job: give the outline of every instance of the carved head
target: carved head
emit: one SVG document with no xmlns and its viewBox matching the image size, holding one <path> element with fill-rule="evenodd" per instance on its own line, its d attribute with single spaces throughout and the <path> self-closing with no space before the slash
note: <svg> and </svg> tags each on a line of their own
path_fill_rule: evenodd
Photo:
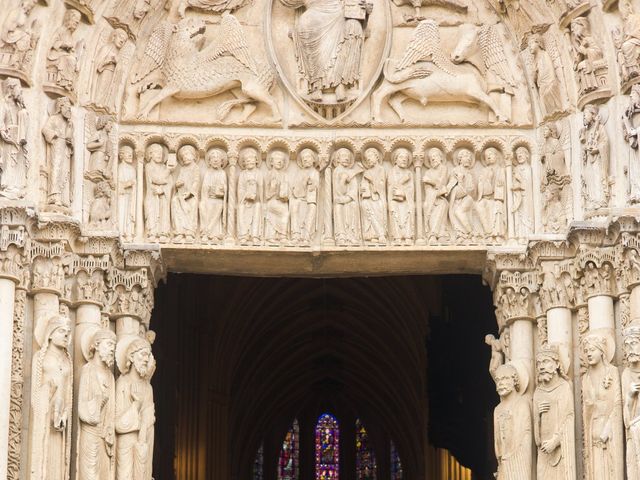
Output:
<svg viewBox="0 0 640 480">
<path fill-rule="evenodd" d="M 459 26 L 458 31 L 458 42 L 456 46 L 453 50 L 450 57 L 453 63 L 458 64 L 467 60 L 470 55 L 478 45 L 478 37 L 479 29 L 476 25 L 469 23 L 464 23 Z"/>
<path fill-rule="evenodd" d="M 624 354 L 625 360 L 628 364 L 640 364 L 640 325 L 634 325 L 627 328 L 623 331 Z"/>
<path fill-rule="evenodd" d="M 370 169 L 377 165 L 381 163 L 381 153 L 376 147 L 370 147 L 365 150 L 363 157 L 363 163 L 365 167 Z"/>
<path fill-rule="evenodd" d="M 456 156 L 457 160 L 457 164 L 462 166 L 466 168 L 471 168 L 473 164 L 473 154 L 471 150 L 467 148 L 462 148 L 457 152 Z"/>
<path fill-rule="evenodd" d="M 595 365 L 606 360 L 606 339 L 599 335 L 592 334 L 587 336 L 583 339 L 582 348 L 589 365 Z"/>
<path fill-rule="evenodd" d="M 137 0 L 134 7 L 133 15 L 134 19 L 138 20 L 138 21 L 143 19 L 151 8 L 150 0 Z"/>
<path fill-rule="evenodd" d="M 178 158 L 182 166 L 186 166 L 190 165 L 196 162 L 197 158 L 197 152 L 196 148 L 191 145 L 184 145 L 179 149 L 178 154 Z"/>
<path fill-rule="evenodd" d="M 111 40 L 118 50 L 122 49 L 128 40 L 128 36 L 126 31 L 120 28 L 114 30 L 111 36 Z"/>
<path fill-rule="evenodd" d="M 504 398 L 514 391 L 520 391 L 520 384 L 519 375 L 515 367 L 509 363 L 499 366 L 494 373 L 494 377 L 496 384 L 497 393 Z"/>
<path fill-rule="evenodd" d="M 146 151 L 146 157 L 147 161 L 160 164 L 164 162 L 164 150 L 161 144 L 154 143 L 149 146 Z"/>
<path fill-rule="evenodd" d="M 37 0 L 23 0 L 21 5 L 23 10 L 26 14 L 29 14 L 37 4 Z"/>
<path fill-rule="evenodd" d="M 55 100 L 55 108 L 54 110 L 55 114 L 59 114 L 67 120 L 71 119 L 71 102 L 69 98 L 65 97 L 61 97 Z"/>
<path fill-rule="evenodd" d="M 212 168 L 217 169 L 221 169 L 225 167 L 228 159 L 227 154 L 223 149 L 219 148 L 211 148 L 207 153 L 207 164 Z"/>
<path fill-rule="evenodd" d="M 67 29 L 68 31 L 72 32 L 72 33 L 76 31 L 79 25 L 81 19 L 81 15 L 79 11 L 72 9 L 70 9 L 65 12 L 63 20 L 63 24 Z"/>
<path fill-rule="evenodd" d="M 132 147 L 128 145 L 124 145 L 120 147 L 119 153 L 119 157 L 120 161 L 126 163 L 131 164 L 133 161 L 134 156 L 134 152 Z"/>
<path fill-rule="evenodd" d="M 535 55 L 537 52 L 544 49 L 544 42 L 540 34 L 534 34 L 529 36 L 528 41 L 528 46 L 531 53 Z"/>
<path fill-rule="evenodd" d="M 498 158 L 500 154 L 497 148 L 493 147 L 488 147 L 484 152 L 483 156 L 484 160 L 484 164 L 487 166 L 496 164 Z"/>
<path fill-rule="evenodd" d="M 142 338 L 138 338 L 132 341 L 127 350 L 126 357 L 126 371 L 128 372 L 132 365 L 140 377 L 145 377 L 148 373 L 153 360 L 152 359 L 151 347 L 148 341 Z"/>
<path fill-rule="evenodd" d="M 570 30 L 575 39 L 579 41 L 585 37 L 590 35 L 590 27 L 589 20 L 585 17 L 578 17 L 571 21 Z"/>
<path fill-rule="evenodd" d="M 437 168 L 443 163 L 444 159 L 444 155 L 441 149 L 436 147 L 434 147 L 429 149 L 427 155 L 429 164 L 431 168 Z"/>
<path fill-rule="evenodd" d="M 89 352 L 89 358 L 93 358 L 96 352 L 102 362 L 109 367 L 113 366 L 116 343 L 116 335 L 111 330 L 105 329 L 98 329 L 93 336 Z"/>
<path fill-rule="evenodd" d="M 536 365 L 539 382 L 546 383 L 550 382 L 555 376 L 561 374 L 560 354 L 557 346 L 553 345 L 549 345 L 542 348 L 538 353 L 536 357 Z"/>
<path fill-rule="evenodd" d="M 392 163 L 397 166 L 401 168 L 407 168 L 411 165 L 412 161 L 412 153 L 406 148 L 402 147 L 395 150 L 392 155 Z"/>
<path fill-rule="evenodd" d="M 543 134 L 544 138 L 553 138 L 558 139 L 559 137 L 559 131 L 556 123 L 552 122 L 544 125 L 543 130 Z"/>
<path fill-rule="evenodd" d="M 300 168 L 310 168 L 318 164 L 318 158 L 317 153 L 313 150 L 309 148 L 305 148 L 298 154 L 297 162 Z"/>
<path fill-rule="evenodd" d="M 59 348 L 67 349 L 70 343 L 71 331 L 70 321 L 68 317 L 61 315 L 54 315 L 49 321 L 46 329 L 45 340 L 49 343 Z"/>
<path fill-rule="evenodd" d="M 355 160 L 353 153 L 349 149 L 345 147 L 340 147 L 334 154 L 335 164 L 340 165 L 344 167 L 349 168 L 353 165 Z"/>
<path fill-rule="evenodd" d="M 243 149 L 240 153 L 239 158 L 239 164 L 241 168 L 247 170 L 251 170 L 255 169 L 258 165 L 260 158 L 258 150 L 252 147 L 248 147 Z"/>
<path fill-rule="evenodd" d="M 515 157 L 518 164 L 528 164 L 530 159 L 530 153 L 527 147 L 521 146 L 516 149 L 515 153 Z"/>
<path fill-rule="evenodd" d="M 284 150 L 276 149 L 271 151 L 270 150 L 267 160 L 267 166 L 272 169 L 277 170 L 282 170 L 286 168 L 288 164 L 288 154 Z"/>
<path fill-rule="evenodd" d="M 2 89 L 6 97 L 10 99 L 13 99 L 21 103 L 22 101 L 22 88 L 19 80 L 11 77 L 8 77 L 2 84 Z"/>
<path fill-rule="evenodd" d="M 103 129 L 107 132 L 111 131 L 113 127 L 113 123 L 112 118 L 108 115 L 101 115 L 97 117 L 95 126 L 97 131 L 103 130 Z"/>
<path fill-rule="evenodd" d="M 599 110 L 597 106 L 593 104 L 589 104 L 585 106 L 583 114 L 583 121 L 585 126 L 591 126 L 599 114 Z"/>
</svg>

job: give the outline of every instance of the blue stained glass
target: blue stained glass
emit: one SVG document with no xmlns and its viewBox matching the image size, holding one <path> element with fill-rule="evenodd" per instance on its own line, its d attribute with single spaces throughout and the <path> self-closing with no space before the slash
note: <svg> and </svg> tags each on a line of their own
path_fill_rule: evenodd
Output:
<svg viewBox="0 0 640 480">
<path fill-rule="evenodd" d="M 356 476 L 357 480 L 377 480 L 377 468 L 375 454 L 370 445 L 368 434 L 365 427 L 358 418 L 356 421 Z"/>
<path fill-rule="evenodd" d="M 317 422 L 315 432 L 315 449 L 316 471 L 316 480 L 339 480 L 339 457 L 340 439 L 339 424 L 336 418 L 332 414 L 325 413 L 320 416 Z"/>
</svg>

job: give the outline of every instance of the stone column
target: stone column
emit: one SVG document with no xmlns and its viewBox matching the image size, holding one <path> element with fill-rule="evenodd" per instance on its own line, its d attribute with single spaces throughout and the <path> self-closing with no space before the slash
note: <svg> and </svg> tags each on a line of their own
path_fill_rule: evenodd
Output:
<svg viewBox="0 0 640 480">
<path fill-rule="evenodd" d="M 540 267 L 542 282 L 540 288 L 540 297 L 543 310 L 546 314 L 547 320 L 547 344 L 558 346 L 559 351 L 564 370 L 569 375 L 572 367 L 573 347 L 573 335 L 570 287 L 573 281 L 571 277 L 571 261 L 548 261 L 542 262 Z"/>
<path fill-rule="evenodd" d="M 424 224 L 423 197 L 422 174 L 422 167 L 424 163 L 424 155 L 416 153 L 414 156 L 415 178 L 415 190 L 416 194 L 415 198 L 416 218 L 416 245 L 426 245 L 425 237 Z"/>
<path fill-rule="evenodd" d="M 0 251 L 0 365 L 4 366 L 0 371 L 0 412 L 4 412 L 0 417 L 0 478 L 8 478 L 9 440 L 10 418 L 8 414 L 10 410 L 12 389 L 12 357 L 14 322 L 14 312 L 16 297 L 16 286 L 22 279 L 23 262 L 21 246 L 11 243 Z M 2 232 L 3 237 L 7 237 L 8 229 Z"/>
</svg>

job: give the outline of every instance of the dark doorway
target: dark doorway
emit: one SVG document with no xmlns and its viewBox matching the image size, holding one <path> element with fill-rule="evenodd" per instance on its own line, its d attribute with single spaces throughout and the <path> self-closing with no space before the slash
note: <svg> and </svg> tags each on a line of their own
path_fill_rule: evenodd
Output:
<svg viewBox="0 0 640 480">
<path fill-rule="evenodd" d="M 259 278 L 170 274 L 167 283 L 158 288 L 151 324 L 157 335 L 154 351 L 159 366 L 153 380 L 157 412 L 154 475 L 158 480 L 251 480 L 256 453 L 261 448 L 265 480 L 275 480 L 278 460 L 284 437 L 295 418 L 299 423 L 299 480 L 315 480 L 314 427 L 319 414 L 331 412 L 341 423 L 340 480 L 356 479 L 355 420 L 366 424 L 377 459 L 378 480 L 390 480 L 390 441 L 402 460 L 404 479 L 432 479 L 435 448 L 446 448 L 479 479 L 491 479 L 493 470 L 491 412 L 497 400 L 487 368 L 489 353 L 482 338 L 496 329 L 489 288 L 483 287 L 478 276 L 431 276 L 325 279 Z"/>
</svg>

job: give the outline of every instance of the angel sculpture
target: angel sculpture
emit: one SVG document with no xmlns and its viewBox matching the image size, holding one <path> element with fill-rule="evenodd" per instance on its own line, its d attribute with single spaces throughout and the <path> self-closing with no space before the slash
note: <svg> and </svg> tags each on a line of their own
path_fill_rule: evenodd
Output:
<svg viewBox="0 0 640 480">
<path fill-rule="evenodd" d="M 234 106 L 244 106 L 239 122 L 244 122 L 256 109 L 259 103 L 265 103 L 271 111 L 271 120 L 275 122 L 280 120 L 279 110 L 270 93 L 274 80 L 273 71 L 265 64 L 254 60 L 249 50 L 241 25 L 233 15 L 225 11 L 220 24 L 219 41 L 202 47 L 206 25 L 203 20 L 192 18 L 182 20 L 175 24 L 164 22 L 157 26 L 153 32 L 137 70 L 130 83 L 137 86 L 140 99 L 138 118 L 146 118 L 155 107 L 168 98 L 187 99 L 204 99 L 229 91 L 236 98 L 223 102 L 218 109 L 219 120 L 224 120 Z"/>
<path fill-rule="evenodd" d="M 418 23 L 401 60 L 389 59 L 384 66 L 384 79 L 381 85 L 372 95 L 373 120 L 380 121 L 382 102 L 386 100 L 403 123 L 406 119 L 403 103 L 410 99 L 419 102 L 423 107 L 433 101 L 450 103 L 464 101 L 488 107 L 496 116 L 500 122 L 509 122 L 509 116 L 503 113 L 496 102 L 488 95 L 488 81 L 482 78 L 475 67 L 468 65 L 458 65 L 453 62 L 443 49 L 438 23 L 431 18 Z M 464 51 L 460 44 L 472 43 L 477 35 L 472 29 L 460 29 L 461 37 L 453 52 Z M 495 60 L 486 60 L 492 57 L 487 50 L 485 63 L 488 70 L 497 74 L 501 69 L 496 68 Z"/>
<path fill-rule="evenodd" d="M 178 13 L 181 19 L 185 18 L 186 9 L 191 8 L 201 10 L 212 13 L 219 14 L 226 12 L 231 13 L 245 6 L 252 4 L 254 0 L 180 0 L 178 7 Z"/>
</svg>

